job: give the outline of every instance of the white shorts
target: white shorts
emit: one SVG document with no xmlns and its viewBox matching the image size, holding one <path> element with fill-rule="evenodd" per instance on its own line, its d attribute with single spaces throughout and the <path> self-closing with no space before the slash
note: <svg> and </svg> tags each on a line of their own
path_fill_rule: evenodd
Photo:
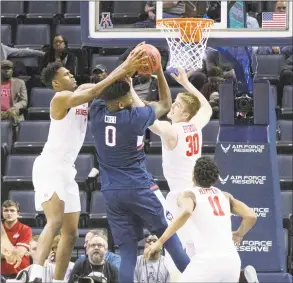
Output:
<svg viewBox="0 0 293 283">
<path fill-rule="evenodd" d="M 56 161 L 49 160 L 41 156 L 38 156 L 35 161 L 33 167 L 32 177 L 35 193 L 35 206 L 37 211 L 43 211 L 42 204 L 50 199 L 55 192 L 57 194 L 60 200 L 64 201 L 65 204 L 64 213 L 80 212 L 81 208 L 78 184 L 75 181 L 76 169 L 72 165 Z"/>
<path fill-rule="evenodd" d="M 189 264 L 183 273 L 179 276 L 178 282 L 214 282 L 237 283 L 239 279 L 241 268 L 241 261 L 238 253 L 224 253 L 221 255 L 213 254 L 211 251 L 211 254 L 200 255 L 200 254 L 194 256 Z"/>
</svg>

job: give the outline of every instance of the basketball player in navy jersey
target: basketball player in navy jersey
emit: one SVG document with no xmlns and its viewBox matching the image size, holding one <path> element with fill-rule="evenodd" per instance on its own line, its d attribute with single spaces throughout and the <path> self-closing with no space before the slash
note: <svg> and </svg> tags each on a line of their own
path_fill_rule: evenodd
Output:
<svg viewBox="0 0 293 283">
<path fill-rule="evenodd" d="M 134 270 L 136 265 L 138 241 L 143 238 L 143 227 L 160 237 L 168 225 L 165 219 L 163 206 L 154 192 L 159 189 L 146 169 L 145 162 L 145 154 L 143 148 L 143 136 L 147 128 L 152 125 L 154 121 L 169 111 L 171 106 L 171 94 L 161 67 L 157 73 L 159 88 L 159 101 L 146 105 L 139 99 L 132 86 L 131 79 L 127 77 L 126 81 L 118 81 L 103 90 L 101 97 L 104 100 L 97 100 L 92 103 L 90 110 L 90 115 L 92 130 L 96 145 L 100 171 L 101 190 L 104 197 L 107 216 L 115 244 L 119 246 L 121 258 L 121 264 L 119 272 L 119 283 L 129 283 L 134 281 Z M 173 259 L 178 269 L 183 272 L 190 261 L 177 235 L 176 234 L 166 242 L 165 247 Z"/>
</svg>

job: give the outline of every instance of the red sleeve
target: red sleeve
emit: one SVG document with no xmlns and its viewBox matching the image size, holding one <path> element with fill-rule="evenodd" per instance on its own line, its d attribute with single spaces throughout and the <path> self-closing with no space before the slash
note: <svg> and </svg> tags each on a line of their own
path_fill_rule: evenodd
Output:
<svg viewBox="0 0 293 283">
<path fill-rule="evenodd" d="M 25 225 L 24 224 L 22 230 L 18 239 L 18 243 L 17 241 L 16 246 L 21 246 L 27 248 L 27 250 L 31 249 L 29 244 L 32 238 L 32 229 L 29 227 Z"/>
</svg>

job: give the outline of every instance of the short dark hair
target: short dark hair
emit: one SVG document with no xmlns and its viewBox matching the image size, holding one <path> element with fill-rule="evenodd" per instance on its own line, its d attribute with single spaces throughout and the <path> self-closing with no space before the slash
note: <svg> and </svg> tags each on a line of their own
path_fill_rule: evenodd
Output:
<svg viewBox="0 0 293 283">
<path fill-rule="evenodd" d="M 130 87 L 128 83 L 124 81 L 117 81 L 107 87 L 102 91 L 101 98 L 106 101 L 109 101 L 117 99 L 126 95 L 127 95 L 130 90 Z"/>
<path fill-rule="evenodd" d="M 15 207 L 18 213 L 20 212 L 20 207 L 19 203 L 13 200 L 7 200 L 3 202 L 2 207 L 2 208 Z"/>
<path fill-rule="evenodd" d="M 49 63 L 42 71 L 41 75 L 41 79 L 42 83 L 44 83 L 48 88 L 52 88 L 52 82 L 54 79 L 56 75 L 58 70 L 62 67 L 63 67 L 63 64 L 60 62 L 51 62 L 53 63 Z"/>
<path fill-rule="evenodd" d="M 218 179 L 219 175 L 219 170 L 215 162 L 212 158 L 205 156 L 198 158 L 194 167 L 194 179 L 196 183 L 196 185 L 204 188 L 208 188 L 212 186 Z"/>
</svg>

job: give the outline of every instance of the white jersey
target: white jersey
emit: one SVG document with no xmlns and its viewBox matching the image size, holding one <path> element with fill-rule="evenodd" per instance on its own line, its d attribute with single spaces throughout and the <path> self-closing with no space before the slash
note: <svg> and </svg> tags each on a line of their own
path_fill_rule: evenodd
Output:
<svg viewBox="0 0 293 283">
<path fill-rule="evenodd" d="M 178 135 L 178 139 L 176 147 L 172 150 L 167 150 L 162 144 L 162 148 L 163 172 L 165 177 L 169 185 L 170 191 L 180 189 L 184 189 L 193 187 L 193 170 L 196 160 L 201 157 L 202 139 L 202 134 L 201 130 L 197 130 L 194 124 L 187 122 L 182 122 L 171 125 L 176 129 Z"/>
<path fill-rule="evenodd" d="M 56 120 L 51 117 L 50 129 L 49 130 L 48 139 L 42 151 L 41 156 L 47 159 L 52 160 L 58 160 L 63 161 L 71 165 L 73 165 L 83 144 L 86 132 L 88 119 L 88 104 L 86 103 L 75 107 L 71 108 L 63 119 L 59 120 Z"/>
<path fill-rule="evenodd" d="M 231 217 L 230 202 L 223 192 L 217 188 L 213 187 L 206 189 L 198 187 L 194 187 L 191 191 L 196 195 L 196 206 L 191 218 L 192 223 L 194 224 L 195 230 L 192 237 L 194 239 L 195 251 L 196 254 L 209 253 L 213 254 L 227 252 L 237 252 L 232 237 Z"/>
</svg>

